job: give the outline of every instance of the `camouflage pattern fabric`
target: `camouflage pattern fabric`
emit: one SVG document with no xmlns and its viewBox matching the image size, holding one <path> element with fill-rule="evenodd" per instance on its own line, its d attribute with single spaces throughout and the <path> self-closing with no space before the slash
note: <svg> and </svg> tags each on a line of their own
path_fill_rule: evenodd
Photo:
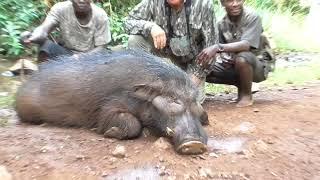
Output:
<svg viewBox="0 0 320 180">
<path fill-rule="evenodd" d="M 197 76 L 205 77 L 204 74 L 206 74 L 202 68 L 194 62 L 196 55 L 202 51 L 203 49 L 216 43 L 217 41 L 217 34 L 216 21 L 213 8 L 213 4 L 211 0 L 192 0 L 191 5 L 189 19 L 190 38 L 187 42 L 185 37 L 188 36 L 187 28 L 186 9 L 184 6 L 180 11 L 175 11 L 171 9 L 171 26 L 173 34 L 169 35 L 168 22 L 168 18 L 166 11 L 165 0 L 142 0 L 129 14 L 125 22 L 125 29 L 129 35 L 140 35 L 150 40 L 150 33 L 152 26 L 157 25 L 161 27 L 166 32 L 167 38 L 170 37 L 169 42 L 165 50 L 169 57 L 175 56 L 179 58 L 169 58 L 173 61 L 178 60 L 187 62 L 188 70 Z M 173 62 L 176 64 L 180 64 L 182 62 Z"/>
</svg>

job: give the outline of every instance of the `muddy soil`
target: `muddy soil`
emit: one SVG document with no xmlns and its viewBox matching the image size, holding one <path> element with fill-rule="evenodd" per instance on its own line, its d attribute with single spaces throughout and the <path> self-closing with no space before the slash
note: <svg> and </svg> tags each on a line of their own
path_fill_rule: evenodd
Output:
<svg viewBox="0 0 320 180">
<path fill-rule="evenodd" d="M 0 166 L 5 167 L 15 179 L 67 179 L 187 179 L 297 179 L 316 180 L 320 179 L 320 82 L 314 82 L 306 86 L 271 89 L 265 89 L 255 94 L 255 106 L 244 108 L 236 108 L 232 100 L 237 95 L 233 94 L 214 97 L 205 103 L 205 107 L 209 114 L 210 125 L 205 128 L 210 137 L 208 144 L 210 150 L 203 155 L 189 156 L 184 156 L 176 154 L 172 147 L 166 140 L 150 136 L 145 133 L 139 138 L 135 140 L 122 141 L 111 139 L 106 139 L 90 130 L 58 128 L 43 124 L 39 126 L 24 124 L 20 124 L 13 116 L 5 127 L 0 127 Z M 113 152 L 118 147 L 125 148 L 123 152 Z"/>
</svg>

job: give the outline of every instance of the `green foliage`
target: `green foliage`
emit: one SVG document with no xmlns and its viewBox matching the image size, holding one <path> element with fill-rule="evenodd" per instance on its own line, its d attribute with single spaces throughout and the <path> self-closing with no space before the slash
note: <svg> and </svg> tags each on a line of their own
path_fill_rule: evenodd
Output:
<svg viewBox="0 0 320 180">
<path fill-rule="evenodd" d="M 6 49 L 9 51 L 5 52 L 9 55 L 18 55 L 22 49 L 22 47 L 20 43 L 18 38 L 21 31 L 19 31 L 20 27 L 20 26 L 17 25 L 10 21 L 5 21 L 7 22 L 3 24 L 2 30 L 1 41 L 4 42 L 0 44 L 3 48 L 0 49 Z"/>
<path fill-rule="evenodd" d="M 105 9 L 107 12 L 112 13 L 110 12 L 115 12 L 119 15 L 125 15 L 128 11 L 129 10 L 134 6 L 140 2 L 141 0 L 108 0 L 97 0 L 101 3 L 104 4 L 104 8 L 108 7 L 107 8 L 109 9 Z"/>
<path fill-rule="evenodd" d="M 300 0 L 247 0 L 246 3 L 247 4 L 253 7 L 261 9 L 266 9 L 270 11 L 286 12 L 287 11 L 291 13 L 292 14 L 307 14 L 308 12 L 308 8 L 300 6 Z"/>
<path fill-rule="evenodd" d="M 34 23 L 40 20 L 44 13 L 44 8 L 43 4 L 39 3 L 39 1 L 33 0 L 5 0 L 0 2 L 0 43 L 0 53 L 9 56 L 15 56 L 19 55 L 23 52 L 23 48 L 19 41 L 19 37 L 20 33 L 27 29 Z"/>
<path fill-rule="evenodd" d="M 246 3 L 251 6 L 256 7 L 261 7 L 269 9 L 273 9 L 277 8 L 277 4 L 276 4 L 275 0 L 247 0 Z"/>
<path fill-rule="evenodd" d="M 233 93 L 237 93 L 237 90 L 235 86 L 220 84 L 206 83 L 205 88 L 205 92 L 208 94 L 214 94 L 212 95 L 224 93 L 227 94 Z"/>
<path fill-rule="evenodd" d="M 112 36 L 112 41 L 111 45 L 126 44 L 128 39 L 128 35 L 124 32 L 124 28 L 123 24 L 124 22 L 124 18 L 116 14 L 112 14 L 110 20 Z"/>
<path fill-rule="evenodd" d="M 10 96 L 0 96 L 0 108 L 11 108 L 13 106 L 14 100 L 14 96 L 12 95 L 8 95 Z"/>
<path fill-rule="evenodd" d="M 128 35 L 125 33 L 124 28 L 124 23 L 125 17 L 131 8 L 131 7 L 135 5 L 135 2 L 137 2 L 137 0 L 133 1 L 126 1 L 120 2 L 122 1 L 116 1 L 109 0 L 105 1 L 100 1 L 97 5 L 103 8 L 108 14 L 110 18 L 110 23 L 112 36 L 112 40 L 111 45 L 126 44 L 128 39 Z"/>
<path fill-rule="evenodd" d="M 8 123 L 8 119 L 6 118 L 0 118 L 0 127 L 5 127 Z"/>
</svg>

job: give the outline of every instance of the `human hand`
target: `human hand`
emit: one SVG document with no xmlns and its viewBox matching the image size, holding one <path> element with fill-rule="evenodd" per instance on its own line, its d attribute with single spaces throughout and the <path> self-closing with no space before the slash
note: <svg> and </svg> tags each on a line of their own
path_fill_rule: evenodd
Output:
<svg viewBox="0 0 320 180">
<path fill-rule="evenodd" d="M 191 74 L 189 75 L 192 82 L 197 86 L 199 86 L 201 84 L 202 80 L 193 74 Z"/>
<path fill-rule="evenodd" d="M 32 33 L 28 31 L 25 31 L 21 33 L 20 36 L 20 40 L 21 44 L 27 45 L 31 43 L 32 42 L 28 39 L 31 37 Z"/>
<path fill-rule="evenodd" d="M 204 49 L 197 55 L 196 60 L 197 63 L 206 68 L 207 67 L 211 64 L 214 59 L 216 55 L 219 50 L 219 47 L 217 45 L 213 45 L 213 46 L 208 47 Z"/>
<path fill-rule="evenodd" d="M 36 28 L 32 33 L 27 31 L 22 33 L 20 36 L 21 40 L 23 40 L 23 43 L 27 44 L 34 43 L 39 44 L 45 41 L 47 37 L 48 34 L 44 31 L 43 32 L 42 28 Z"/>
<path fill-rule="evenodd" d="M 153 25 L 151 29 L 151 35 L 154 43 L 154 47 L 157 49 L 163 49 L 166 45 L 166 36 L 165 32 L 161 27 L 157 25 Z"/>
</svg>

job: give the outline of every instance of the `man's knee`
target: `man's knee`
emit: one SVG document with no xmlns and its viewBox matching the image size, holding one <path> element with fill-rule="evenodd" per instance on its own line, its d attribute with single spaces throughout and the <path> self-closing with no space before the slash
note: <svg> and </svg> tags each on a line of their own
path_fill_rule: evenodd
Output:
<svg viewBox="0 0 320 180">
<path fill-rule="evenodd" d="M 251 65 L 245 57 L 243 57 L 239 56 L 235 58 L 235 66 L 238 67 L 236 66 L 240 67 L 241 65 L 241 67 L 246 66 L 251 66 Z"/>
<path fill-rule="evenodd" d="M 238 65 L 246 66 L 249 65 L 253 67 L 254 67 L 256 63 L 256 59 L 257 60 L 255 55 L 251 52 L 247 51 L 243 51 L 243 52 L 238 53 L 235 58 L 235 63 L 236 67 Z"/>
<path fill-rule="evenodd" d="M 241 72 L 238 71 L 242 71 L 247 73 L 250 72 L 252 73 L 253 82 L 259 82 L 264 81 L 267 77 L 267 75 L 265 71 L 265 67 L 253 54 L 249 53 L 245 53 L 240 56 L 238 55 L 235 60 L 235 69 L 237 74 Z"/>
<path fill-rule="evenodd" d="M 149 40 L 141 35 L 130 35 L 128 41 L 128 46 L 129 48 L 138 49 L 142 49 L 148 52 L 150 52 L 152 48 L 151 43 L 147 41 Z"/>
</svg>

